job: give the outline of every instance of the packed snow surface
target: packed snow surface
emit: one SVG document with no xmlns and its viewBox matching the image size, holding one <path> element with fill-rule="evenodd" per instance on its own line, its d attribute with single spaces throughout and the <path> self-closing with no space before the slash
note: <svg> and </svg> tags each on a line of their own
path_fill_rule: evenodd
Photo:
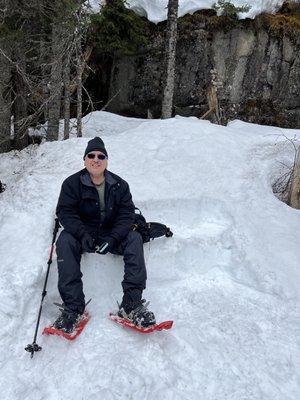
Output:
<svg viewBox="0 0 300 400">
<path fill-rule="evenodd" d="M 84 118 L 84 137 L 32 146 L 24 150 L 0 155 L 0 179 L 7 184 L 7 190 L 0 195 L 0 283 L 1 289 L 0 318 L 1 328 L 0 391 L 2 400 L 56 400 L 60 399 L 87 400 L 137 399 L 154 400 L 298 400 L 300 396 L 299 318 L 300 256 L 300 211 L 290 208 L 273 195 L 272 184 L 293 161 L 293 146 L 287 138 L 300 138 L 300 132 L 233 121 L 227 128 L 196 119 L 178 117 L 166 120 L 146 120 L 121 117 L 104 112 L 95 112 Z M 148 272 L 147 288 L 144 294 L 159 321 L 174 319 L 174 329 L 146 336 L 120 327 L 107 318 L 108 313 L 122 297 L 121 283 L 123 270 L 122 256 L 83 254 L 82 269 L 86 299 L 93 298 L 88 308 L 93 318 L 77 341 L 69 342 L 57 337 L 44 337 L 39 330 L 37 343 L 44 348 L 32 358 L 23 348 L 32 341 L 47 265 L 57 199 L 62 181 L 68 176 L 82 168 L 84 150 L 89 139 L 96 135 L 102 136 L 108 149 L 110 170 L 120 175 L 129 182 L 135 203 L 143 212 L 148 221 L 160 221 L 167 224 L 174 232 L 173 238 L 160 238 L 144 246 Z M 57 288 L 57 263 L 53 259 L 41 321 L 41 328 L 54 320 L 59 313 L 53 302 L 60 300 Z"/>
<path fill-rule="evenodd" d="M 168 0 L 126 0 L 127 7 L 131 9 L 141 16 L 145 17 L 152 22 L 157 23 L 167 19 L 167 10 Z M 260 13 L 265 12 L 273 13 L 283 4 L 284 0 L 230 0 L 230 2 L 236 6 L 243 6 L 248 5 L 252 8 L 248 12 L 240 13 L 239 18 L 253 18 Z M 210 9 L 217 0 L 179 0 L 179 5 L 178 16 L 180 17 L 189 13 L 191 14 L 201 9 Z M 100 0 L 90 0 L 91 5 L 95 10 L 99 9 Z"/>
</svg>

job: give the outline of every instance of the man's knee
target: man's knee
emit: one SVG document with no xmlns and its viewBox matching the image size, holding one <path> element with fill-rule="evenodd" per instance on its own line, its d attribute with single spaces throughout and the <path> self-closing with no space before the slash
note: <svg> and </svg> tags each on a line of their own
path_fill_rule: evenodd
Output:
<svg viewBox="0 0 300 400">
<path fill-rule="evenodd" d="M 136 244 L 138 246 L 143 245 L 143 242 L 142 237 L 139 232 L 134 231 L 130 231 L 127 236 L 126 239 L 127 242 L 132 244 Z"/>
<path fill-rule="evenodd" d="M 76 247 L 75 248 L 80 247 L 80 242 L 71 234 L 70 233 L 63 230 L 57 240 L 56 244 L 56 248 L 59 252 L 60 251 L 64 249 L 72 247 L 72 248 Z"/>
<path fill-rule="evenodd" d="M 67 282 L 69 282 L 76 279 L 80 279 L 82 275 L 80 270 L 81 250 L 81 246 L 79 241 L 71 234 L 63 230 L 60 235 L 58 239 L 56 244 L 57 262 L 59 277 L 59 285 L 63 285 Z"/>
</svg>

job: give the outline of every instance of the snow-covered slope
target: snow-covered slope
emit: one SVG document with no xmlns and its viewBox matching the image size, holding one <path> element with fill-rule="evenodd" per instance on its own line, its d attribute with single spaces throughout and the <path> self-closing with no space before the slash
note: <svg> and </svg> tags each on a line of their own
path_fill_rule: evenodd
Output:
<svg viewBox="0 0 300 400">
<path fill-rule="evenodd" d="M 289 137 L 300 136 L 300 132 L 233 121 L 227 128 L 193 118 L 179 117 L 163 121 L 130 119 L 103 112 L 96 112 L 85 117 L 84 138 L 44 144 L 17 152 L 0 155 L 0 179 L 7 184 L 7 190 L 0 195 L 0 281 L 1 293 L 0 314 L 1 330 L 0 393 L 3 400 L 38 399 L 107 400 L 113 399 L 182 400 L 298 400 L 300 396 L 299 306 L 300 212 L 290 208 L 273 196 L 271 185 L 284 164 L 292 163 L 293 148 L 283 135 Z M 92 318 L 86 329 L 76 342 L 70 343 L 59 338 L 38 336 L 37 342 L 44 348 L 31 359 L 23 348 L 32 341 L 52 234 L 55 205 L 61 184 L 65 177 L 82 168 L 82 156 L 89 137 L 99 135 L 104 139 L 110 156 L 109 168 L 129 181 L 136 205 L 142 209 L 147 219 L 165 222 L 174 232 L 174 238 L 157 239 L 144 247 L 148 271 L 148 287 L 145 293 L 158 320 L 171 319 L 175 320 L 173 330 L 146 337 L 119 327 L 108 320 L 107 314 L 121 298 L 122 257 L 84 254 L 82 261 L 86 298 L 93 298 L 89 306 Z M 56 260 L 52 265 L 41 323 L 43 327 L 55 318 L 58 312 L 52 302 L 58 301 Z"/>
<path fill-rule="evenodd" d="M 127 7 L 134 11 L 138 14 L 145 17 L 152 22 L 157 23 L 167 19 L 167 10 L 168 0 L 126 0 Z M 253 1 L 243 0 L 231 0 L 231 3 L 237 6 L 249 5 L 251 8 L 248 12 L 240 13 L 239 18 L 253 18 L 260 13 L 265 12 L 273 13 L 283 4 L 284 0 L 257 0 Z M 213 4 L 218 2 L 216 0 L 179 0 L 179 8 L 178 13 L 179 17 L 189 13 L 191 14 L 198 10 L 212 8 Z M 89 0 L 94 10 L 99 10 L 99 0 Z"/>
</svg>

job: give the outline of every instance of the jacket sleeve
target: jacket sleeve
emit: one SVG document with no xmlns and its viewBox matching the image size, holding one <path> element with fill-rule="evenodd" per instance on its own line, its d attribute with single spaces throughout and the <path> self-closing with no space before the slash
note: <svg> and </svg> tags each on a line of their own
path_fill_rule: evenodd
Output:
<svg viewBox="0 0 300 400">
<path fill-rule="evenodd" d="M 57 205 L 56 209 L 56 213 L 59 221 L 66 231 L 70 233 L 74 236 L 80 240 L 85 232 L 85 228 L 83 223 L 80 218 L 79 213 L 79 198 L 71 184 L 68 179 L 63 182 Z"/>
<path fill-rule="evenodd" d="M 118 242 L 122 241 L 129 233 L 134 222 L 135 207 L 132 198 L 130 191 L 129 186 L 125 181 L 124 183 L 124 187 L 121 194 L 120 202 L 116 211 L 116 216 L 111 231 L 111 236 Z"/>
</svg>

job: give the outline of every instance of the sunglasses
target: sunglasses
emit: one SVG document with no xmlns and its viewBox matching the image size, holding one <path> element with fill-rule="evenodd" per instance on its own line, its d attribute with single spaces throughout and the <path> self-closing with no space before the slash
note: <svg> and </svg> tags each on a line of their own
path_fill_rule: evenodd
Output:
<svg viewBox="0 0 300 400">
<path fill-rule="evenodd" d="M 103 154 L 98 154 L 91 153 L 87 154 L 87 157 L 90 159 L 94 159 L 96 157 L 100 160 L 106 160 L 108 157 L 107 156 Z"/>
</svg>

